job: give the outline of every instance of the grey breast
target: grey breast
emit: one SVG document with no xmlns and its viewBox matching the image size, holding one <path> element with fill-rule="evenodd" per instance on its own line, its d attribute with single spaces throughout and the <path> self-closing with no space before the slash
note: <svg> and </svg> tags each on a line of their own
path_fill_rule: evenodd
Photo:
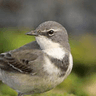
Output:
<svg viewBox="0 0 96 96">
<path fill-rule="evenodd" d="M 69 54 L 67 52 L 62 60 L 60 60 L 56 58 L 51 57 L 47 55 L 50 60 L 51 60 L 52 64 L 54 64 L 57 68 L 61 70 L 61 74 L 58 76 L 63 77 L 65 75 L 67 70 L 69 66 Z"/>
</svg>

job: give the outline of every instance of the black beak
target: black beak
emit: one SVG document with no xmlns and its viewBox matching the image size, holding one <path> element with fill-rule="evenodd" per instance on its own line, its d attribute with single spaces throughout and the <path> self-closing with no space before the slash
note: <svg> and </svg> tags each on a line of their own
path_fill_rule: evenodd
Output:
<svg viewBox="0 0 96 96">
<path fill-rule="evenodd" d="M 38 36 L 38 33 L 35 31 L 30 31 L 32 32 L 27 32 L 26 35 Z"/>
</svg>

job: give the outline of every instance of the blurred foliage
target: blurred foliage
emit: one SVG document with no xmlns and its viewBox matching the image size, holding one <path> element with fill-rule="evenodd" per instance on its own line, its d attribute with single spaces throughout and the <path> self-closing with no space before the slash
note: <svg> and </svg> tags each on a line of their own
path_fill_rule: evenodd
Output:
<svg viewBox="0 0 96 96">
<path fill-rule="evenodd" d="M 4 29 L 0 28 L 0 52 L 4 52 L 7 51 L 12 50 L 19 47 L 24 45 L 25 44 L 34 40 L 34 36 L 33 38 L 30 36 L 26 36 L 25 34 L 29 29 L 28 28 L 24 29 L 23 28 L 19 29 L 11 28 L 2 28 Z"/>
<path fill-rule="evenodd" d="M 45 93 L 32 95 L 33 96 L 96 96 L 96 72 L 96 53 L 95 48 L 96 50 L 96 45 L 95 40 L 96 42 L 96 36 L 91 34 L 84 34 L 80 36 L 69 36 L 69 40 L 71 47 L 71 49 L 74 61 L 74 65 L 72 73 L 59 85 L 57 87 L 50 91 Z M 15 49 L 15 48 L 19 48 L 19 47 L 24 45 L 25 44 L 34 40 L 35 40 L 34 37 L 30 36 L 26 36 L 25 33 L 29 31 L 31 29 L 25 28 L 19 28 L 21 29 L 15 28 L 1 28 L 0 31 L 0 53 Z M 16 96 L 17 94 L 14 90 L 8 87 L 7 85 L 0 83 L 0 96 Z"/>
<path fill-rule="evenodd" d="M 95 52 L 96 46 L 96 41 L 95 43 L 96 39 L 96 36 L 95 36 L 91 34 L 83 34 L 83 35 L 77 38 L 79 40 L 74 40 L 76 39 L 74 36 L 75 39 L 70 39 L 70 43 L 72 48 L 72 53 L 75 60 L 75 63 L 79 63 L 78 62 L 82 64 L 84 64 L 88 66 L 93 66 L 93 64 L 96 64 L 96 50 Z"/>
<path fill-rule="evenodd" d="M 93 73 L 91 72 L 96 72 L 96 50 L 95 52 L 96 46 L 96 41 L 95 43 L 96 39 L 96 35 L 88 34 L 84 34 L 80 36 L 72 36 L 70 37 L 70 41 L 71 49 L 74 61 L 74 71 L 76 71 L 76 73 L 77 73 L 81 76 L 90 75 Z"/>
</svg>

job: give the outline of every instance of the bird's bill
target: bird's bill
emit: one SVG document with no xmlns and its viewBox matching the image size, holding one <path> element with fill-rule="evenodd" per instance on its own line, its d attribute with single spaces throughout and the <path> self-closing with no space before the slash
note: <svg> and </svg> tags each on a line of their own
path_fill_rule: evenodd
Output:
<svg viewBox="0 0 96 96">
<path fill-rule="evenodd" d="M 27 32 L 26 35 L 38 36 L 38 33 L 35 31 L 30 31 L 32 32 Z"/>
</svg>

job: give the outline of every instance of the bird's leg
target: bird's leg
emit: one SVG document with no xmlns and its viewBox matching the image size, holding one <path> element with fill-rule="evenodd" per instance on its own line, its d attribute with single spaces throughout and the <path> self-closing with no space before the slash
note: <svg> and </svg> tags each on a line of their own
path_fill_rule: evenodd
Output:
<svg viewBox="0 0 96 96">
<path fill-rule="evenodd" d="M 16 96 L 25 96 L 21 93 L 17 93 L 19 94 Z"/>
</svg>

